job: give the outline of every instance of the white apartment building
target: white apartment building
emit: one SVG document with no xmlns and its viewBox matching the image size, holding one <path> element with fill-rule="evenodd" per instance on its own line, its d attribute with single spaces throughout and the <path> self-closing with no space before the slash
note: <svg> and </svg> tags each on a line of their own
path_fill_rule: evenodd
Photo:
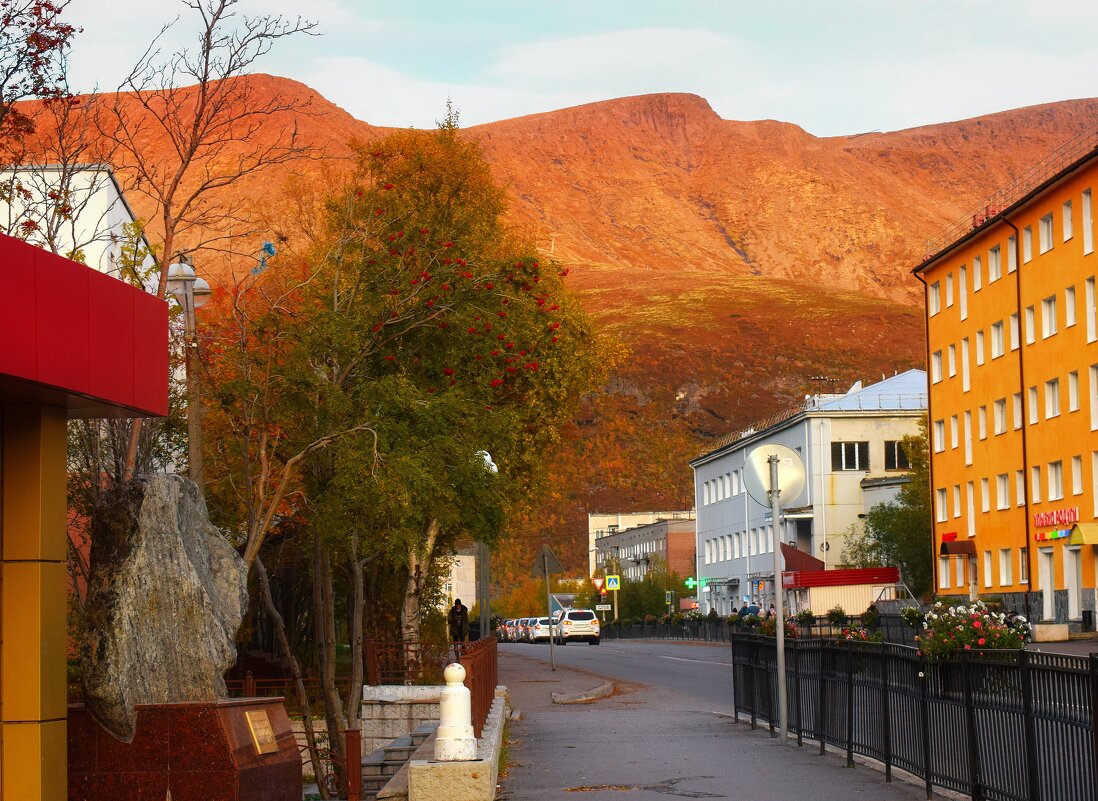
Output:
<svg viewBox="0 0 1098 801">
<path fill-rule="evenodd" d="M 815 559 L 816 570 L 839 566 L 848 534 L 867 510 L 867 498 L 876 504 L 894 498 L 909 465 L 899 443 L 906 436 L 916 434 L 927 404 L 926 372 L 911 370 L 866 387 L 857 382 L 846 394 L 808 396 L 802 404 L 722 439 L 714 448 L 690 462 L 694 472 L 697 513 L 698 576 L 703 580 L 700 606 L 704 613 L 714 608 L 721 614 L 729 614 L 747 599 L 765 608 L 774 598 L 773 552 L 777 544 L 786 543 L 796 551 L 784 550 L 785 569 L 803 569 Z M 768 506 L 751 499 L 744 488 L 743 469 L 747 457 L 757 446 L 774 443 L 784 445 L 799 453 L 805 465 L 806 481 L 800 496 L 782 500 L 783 518 L 776 533 Z"/>
<path fill-rule="evenodd" d="M 601 565 L 596 564 L 596 556 L 598 549 L 596 541 L 603 537 L 629 529 L 666 520 L 695 520 L 695 510 L 687 511 L 605 513 L 596 512 L 588 514 L 589 555 L 589 576 L 596 576 L 596 569 L 601 570 Z"/>
</svg>

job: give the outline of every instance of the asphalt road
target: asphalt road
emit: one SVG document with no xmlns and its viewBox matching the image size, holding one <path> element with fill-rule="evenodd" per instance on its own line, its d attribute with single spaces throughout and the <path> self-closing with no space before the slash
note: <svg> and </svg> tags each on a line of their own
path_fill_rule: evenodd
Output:
<svg viewBox="0 0 1098 801">
<path fill-rule="evenodd" d="M 508 769 L 498 798 L 503 801 L 662 801 L 672 798 L 789 801 L 923 801 L 923 787 L 898 781 L 886 785 L 883 773 L 866 765 L 847 769 L 843 756 L 832 749 L 821 757 L 816 747 L 783 746 L 764 729 L 754 731 L 731 718 L 729 646 L 645 641 L 604 641 L 600 646 L 572 645 L 556 649 L 558 670 L 550 670 L 548 645 L 501 644 L 500 649 L 500 682 L 508 687 L 512 704 L 522 715 L 509 726 Z M 615 694 L 592 703 L 565 705 L 552 703 L 551 693 L 580 693 L 609 678 L 615 683 Z"/>
<path fill-rule="evenodd" d="M 597 646 L 579 643 L 553 647 L 557 664 L 629 681 L 676 690 L 699 703 L 701 707 L 721 714 L 732 715 L 731 650 L 729 644 L 689 644 L 659 641 L 604 640 Z M 500 644 L 500 653 L 510 653 L 549 662 L 549 646 L 545 644 L 516 644 Z"/>
</svg>

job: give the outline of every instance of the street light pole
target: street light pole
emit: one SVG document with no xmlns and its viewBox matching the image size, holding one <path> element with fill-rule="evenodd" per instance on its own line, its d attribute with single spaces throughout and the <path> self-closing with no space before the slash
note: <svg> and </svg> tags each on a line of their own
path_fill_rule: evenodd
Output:
<svg viewBox="0 0 1098 801">
<path fill-rule="evenodd" d="M 477 551 L 478 597 L 480 637 L 488 636 L 490 623 L 490 575 L 490 549 L 486 542 L 479 542 Z M 487 470 L 494 475 L 498 474 L 498 467 L 494 462 L 490 454 L 486 450 L 478 451 L 477 455 L 482 459 Z"/>
<path fill-rule="evenodd" d="M 780 501 L 780 492 L 778 480 L 778 468 L 780 456 L 773 454 L 768 457 L 770 472 L 770 488 L 769 493 L 773 530 L 774 603 L 776 619 L 776 672 L 777 676 L 780 736 L 782 745 L 788 744 L 787 697 L 785 662 L 785 625 L 784 602 L 782 590 L 781 537 L 779 531 Z"/>
<path fill-rule="evenodd" d="M 202 487 L 204 470 L 203 459 L 201 417 L 196 310 L 207 302 L 211 294 L 210 284 L 196 275 L 191 258 L 185 255 L 168 267 L 167 290 L 180 304 L 184 312 L 184 328 L 185 368 L 187 388 L 188 443 L 188 475 L 195 483 Z"/>
</svg>

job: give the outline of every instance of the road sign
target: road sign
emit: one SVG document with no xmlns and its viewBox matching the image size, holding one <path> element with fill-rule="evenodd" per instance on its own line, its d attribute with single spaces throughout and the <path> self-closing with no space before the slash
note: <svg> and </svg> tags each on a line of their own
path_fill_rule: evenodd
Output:
<svg viewBox="0 0 1098 801">
<path fill-rule="evenodd" d="M 604 578 L 592 578 L 592 582 L 595 587 L 597 591 L 601 592 L 604 582 Z"/>
<path fill-rule="evenodd" d="M 668 590 L 669 591 L 665 591 L 665 604 L 672 604 L 672 591 Z"/>
<path fill-rule="evenodd" d="M 684 583 L 687 588 L 693 589 L 697 586 L 699 582 L 697 581 L 691 576 L 686 579 Z"/>
<path fill-rule="evenodd" d="M 543 544 L 531 569 L 531 575 L 536 578 L 542 576 L 545 571 L 551 574 L 565 572 L 563 567 L 551 549 L 548 544 Z"/>
<path fill-rule="evenodd" d="M 771 505 L 768 493 L 771 489 L 770 484 L 770 466 L 768 460 L 771 455 L 776 455 L 779 459 L 778 480 L 781 506 L 787 507 L 801 494 L 805 481 L 805 470 L 803 462 L 799 454 L 789 447 L 778 444 L 765 444 L 757 447 L 748 455 L 743 472 L 743 482 L 750 497 L 758 503 L 769 508 Z"/>
<path fill-rule="evenodd" d="M 620 575 L 606 575 L 606 590 L 620 590 Z"/>
<path fill-rule="evenodd" d="M 609 611 L 613 608 L 611 604 L 597 604 L 595 608 L 597 612 L 598 611 Z"/>
</svg>

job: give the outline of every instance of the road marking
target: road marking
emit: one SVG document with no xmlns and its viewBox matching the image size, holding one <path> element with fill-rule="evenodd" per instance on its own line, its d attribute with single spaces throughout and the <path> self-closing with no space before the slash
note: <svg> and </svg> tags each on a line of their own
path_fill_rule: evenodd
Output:
<svg viewBox="0 0 1098 801">
<path fill-rule="evenodd" d="M 663 655 L 655 655 L 661 658 L 672 660 L 698 663 L 725 666 L 731 666 L 731 662 L 723 662 L 694 659 Z"/>
</svg>

